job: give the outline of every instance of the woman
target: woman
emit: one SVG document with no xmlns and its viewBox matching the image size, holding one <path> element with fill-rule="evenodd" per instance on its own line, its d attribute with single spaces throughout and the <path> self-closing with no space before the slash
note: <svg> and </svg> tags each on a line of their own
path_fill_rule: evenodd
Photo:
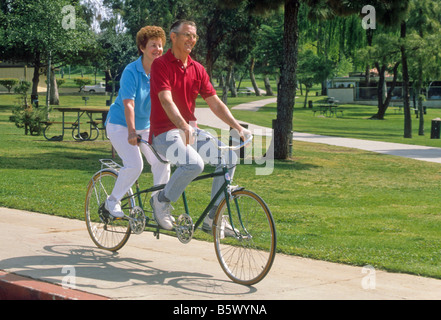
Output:
<svg viewBox="0 0 441 320">
<path fill-rule="evenodd" d="M 166 39 L 165 33 L 161 27 L 148 26 L 143 28 L 138 32 L 136 40 L 138 49 L 139 58 L 127 66 L 122 75 L 118 97 L 111 106 L 106 121 L 106 129 L 108 137 L 123 162 L 123 168 L 120 169 L 118 177 L 111 195 L 107 199 L 105 207 L 113 217 L 120 218 L 124 216 L 119 202 L 142 173 L 143 165 L 142 152 L 151 166 L 155 185 L 168 183 L 170 175 L 170 167 L 160 162 L 146 145 L 138 143 L 137 136 L 141 135 L 144 140 L 148 140 L 150 124 L 150 69 L 153 61 L 162 55 Z"/>
</svg>

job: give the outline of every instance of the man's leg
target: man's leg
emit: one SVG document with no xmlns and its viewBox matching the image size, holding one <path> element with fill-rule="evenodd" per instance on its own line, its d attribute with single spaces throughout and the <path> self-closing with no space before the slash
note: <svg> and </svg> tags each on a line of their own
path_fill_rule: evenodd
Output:
<svg viewBox="0 0 441 320">
<path fill-rule="evenodd" d="M 215 172 L 219 172 L 223 170 L 223 165 L 221 161 L 221 152 L 213 143 L 210 139 L 205 138 L 203 133 L 198 135 L 197 146 L 198 152 L 205 162 L 216 167 Z M 237 157 L 235 152 L 231 150 L 225 150 L 223 154 L 230 178 L 233 179 L 237 162 Z M 218 206 L 224 197 L 222 193 L 205 219 L 202 228 L 203 231 L 211 234 L 213 221 Z M 221 188 L 225 181 L 224 176 L 218 176 L 213 179 L 211 195 L 212 200 L 216 194 Z M 224 231 L 227 236 L 234 236 L 235 234 L 232 227 L 228 224 L 227 224 Z M 221 141 L 217 140 L 217 145 L 221 146 L 225 145 Z M 202 130 L 198 130 L 199 134 Z"/>
<path fill-rule="evenodd" d="M 177 167 L 163 191 L 152 197 L 152 205 L 156 220 L 164 229 L 172 229 L 172 218 L 170 214 L 171 207 L 170 202 L 177 201 L 187 186 L 203 171 L 204 165 L 202 158 L 198 154 L 196 150 L 190 146 L 186 146 L 182 140 L 179 130 L 175 129 L 153 138 L 153 146 L 159 154 L 167 158 L 169 162 Z"/>
<path fill-rule="evenodd" d="M 172 202 L 177 201 L 185 189 L 204 169 L 204 163 L 202 159 L 194 148 L 190 146 L 186 146 L 182 140 L 179 130 L 175 129 L 153 138 L 153 145 L 158 153 L 166 157 L 169 162 L 177 167 L 166 186 L 163 195 Z"/>
<path fill-rule="evenodd" d="M 204 162 L 216 167 L 215 172 L 221 172 L 223 168 L 221 160 L 221 151 L 213 143 L 210 139 L 206 138 L 203 130 L 198 129 L 197 149 L 199 154 L 202 158 Z M 225 150 L 223 154 L 226 164 L 230 178 L 233 179 L 237 162 L 237 157 L 235 152 L 231 150 Z M 225 180 L 223 176 L 214 177 L 212 187 L 211 198 L 213 198 L 222 186 Z M 225 144 L 219 140 L 215 139 L 218 146 L 225 146 Z M 223 198 L 223 195 L 216 201 L 215 205 L 218 205 Z"/>
</svg>

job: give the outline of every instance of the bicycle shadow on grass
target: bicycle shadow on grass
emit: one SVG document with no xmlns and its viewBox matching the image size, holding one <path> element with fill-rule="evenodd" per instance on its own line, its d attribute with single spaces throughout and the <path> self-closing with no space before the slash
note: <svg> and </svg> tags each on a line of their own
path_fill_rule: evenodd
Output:
<svg viewBox="0 0 441 320">
<path fill-rule="evenodd" d="M 0 261 L 0 268 L 4 270 L 12 270 L 13 273 L 56 284 L 64 285 L 68 276 L 69 280 L 68 284 L 74 279 L 74 289 L 99 293 L 105 295 L 106 291 L 112 292 L 120 290 L 126 292 L 123 296 L 127 296 L 127 292 L 131 292 L 131 297 L 136 298 L 136 290 L 132 290 L 137 286 L 152 286 L 156 285 L 169 286 L 183 291 L 187 294 L 202 294 L 209 297 L 219 295 L 224 296 L 245 295 L 257 292 L 256 288 L 237 284 L 227 280 L 216 279 L 211 275 L 197 272 L 175 271 L 163 270 L 152 266 L 153 261 L 124 257 L 120 257 L 119 254 L 87 246 L 60 245 L 44 246 L 43 250 L 47 254 L 13 258 Z"/>
</svg>

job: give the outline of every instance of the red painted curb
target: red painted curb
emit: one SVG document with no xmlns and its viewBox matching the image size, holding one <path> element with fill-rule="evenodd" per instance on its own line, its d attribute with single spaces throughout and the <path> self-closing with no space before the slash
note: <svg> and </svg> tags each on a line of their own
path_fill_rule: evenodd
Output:
<svg viewBox="0 0 441 320">
<path fill-rule="evenodd" d="M 58 285 L 45 282 L 39 281 L 26 277 L 1 271 L 0 272 L 0 300 L 112 300 L 109 298 L 81 291 L 62 287 Z"/>
</svg>

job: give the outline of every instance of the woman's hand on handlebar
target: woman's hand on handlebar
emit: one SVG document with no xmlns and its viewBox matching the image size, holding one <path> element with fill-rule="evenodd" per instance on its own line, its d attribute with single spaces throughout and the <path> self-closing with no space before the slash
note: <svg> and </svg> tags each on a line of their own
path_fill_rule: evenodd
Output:
<svg viewBox="0 0 441 320">
<path fill-rule="evenodd" d="M 128 137 L 128 141 L 130 145 L 131 143 L 131 145 L 135 146 L 139 145 L 138 134 L 135 132 L 129 132 Z"/>
</svg>

